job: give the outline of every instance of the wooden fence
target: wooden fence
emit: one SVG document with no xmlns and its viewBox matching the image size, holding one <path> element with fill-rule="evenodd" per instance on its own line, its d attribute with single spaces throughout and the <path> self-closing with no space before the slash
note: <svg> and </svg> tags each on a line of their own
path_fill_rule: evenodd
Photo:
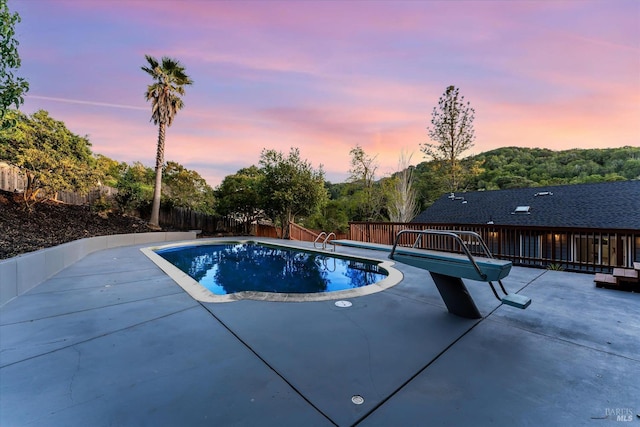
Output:
<svg viewBox="0 0 640 427">
<path fill-rule="evenodd" d="M 516 265 L 549 268 L 560 268 L 568 271 L 589 272 L 611 272 L 614 267 L 632 267 L 634 262 L 640 262 L 640 230 L 617 230 L 560 228 L 453 224 L 395 223 L 351 222 L 350 227 L 349 239 L 359 241 L 392 245 L 398 232 L 405 229 L 414 230 L 432 229 L 437 230 L 460 230 L 476 232 L 482 237 L 494 257 L 512 261 Z M 457 251 L 449 239 L 431 236 L 418 242 L 419 247 L 447 251 Z M 415 235 L 406 234 L 399 243 L 403 245 L 413 245 L 416 239 Z M 481 252 L 479 245 L 470 245 L 471 252 L 480 256 Z"/>
<path fill-rule="evenodd" d="M 201 230 L 204 235 L 215 235 L 219 234 L 228 235 L 241 235 L 244 231 L 244 222 L 228 217 L 214 215 L 210 215 L 184 208 L 175 207 L 170 209 L 161 209 L 159 217 L 160 226 L 170 227 L 180 230 Z"/>
<path fill-rule="evenodd" d="M 174 228 L 181 230 L 201 230 L 203 235 L 234 235 L 238 236 L 247 234 L 244 222 L 232 218 L 205 214 L 185 208 L 172 208 L 170 209 L 161 209 L 159 218 L 161 226 Z M 250 225 L 250 235 L 258 237 L 281 238 L 282 234 L 282 229 L 273 225 L 260 223 Z M 306 241 L 313 242 L 321 231 L 310 230 L 294 223 L 290 223 L 289 234 L 291 240 Z M 340 234 L 335 238 L 340 239 L 346 238 L 348 234 Z"/>
<path fill-rule="evenodd" d="M 102 196 L 109 197 L 115 196 L 119 191 L 115 188 L 101 185 L 85 194 L 77 192 L 65 191 L 59 191 L 56 196 L 56 200 L 60 201 L 64 203 L 77 205 L 92 204 Z"/>
<path fill-rule="evenodd" d="M 313 230 L 305 228 L 295 223 L 290 223 L 289 235 L 291 240 L 305 241 L 314 242 L 317 237 L 323 232 L 319 230 Z M 344 233 L 335 233 L 336 235 L 335 239 L 346 239 L 348 234 Z"/>
<path fill-rule="evenodd" d="M 60 191 L 56 193 L 55 200 L 65 203 L 76 205 L 91 204 L 103 196 L 114 196 L 119 191 L 112 187 L 101 185 L 87 193 L 83 193 L 70 191 Z M 0 162 L 0 190 L 12 192 L 22 192 L 26 189 L 27 181 L 22 172 L 19 168 L 4 162 Z"/>
<path fill-rule="evenodd" d="M 4 162 L 0 161 L 0 189 L 6 191 L 12 192 L 19 191 L 23 191 L 26 186 L 26 182 L 19 168 L 8 164 Z"/>
<path fill-rule="evenodd" d="M 180 230 L 201 230 L 204 235 L 247 235 L 245 223 L 234 218 L 200 213 L 187 208 L 172 208 L 170 209 L 161 209 L 159 219 L 160 225 Z M 69 204 L 80 205 L 93 203 L 102 196 L 111 197 L 117 195 L 117 189 L 106 186 L 101 186 L 85 194 L 77 192 L 61 191 L 57 193 L 56 200 Z M 25 190 L 27 184 L 24 176 L 19 168 L 4 162 L 0 161 L 0 189 L 12 192 L 21 192 Z M 281 228 L 266 224 L 252 224 L 249 228 L 249 234 L 259 237 L 281 238 L 282 234 Z M 321 231 L 310 230 L 293 223 L 289 227 L 290 239 L 295 240 L 313 242 Z M 347 234 L 338 234 L 337 239 L 346 238 Z"/>
<path fill-rule="evenodd" d="M 305 241 L 309 241 L 313 242 L 317 237 L 321 233 L 314 231 L 305 228 L 299 225 L 294 223 L 289 223 L 289 238 L 292 240 Z"/>
<path fill-rule="evenodd" d="M 252 235 L 255 235 L 257 237 L 281 238 L 282 234 L 281 228 L 276 227 L 272 225 L 264 224 L 255 224 L 252 228 Z"/>
</svg>

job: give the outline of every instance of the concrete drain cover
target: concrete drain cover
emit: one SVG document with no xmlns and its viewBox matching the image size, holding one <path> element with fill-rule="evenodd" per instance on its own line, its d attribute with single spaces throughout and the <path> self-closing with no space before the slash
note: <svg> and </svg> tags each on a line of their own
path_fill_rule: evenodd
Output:
<svg viewBox="0 0 640 427">
<path fill-rule="evenodd" d="M 335 304 L 338 307 L 346 308 L 347 307 L 351 307 L 352 305 L 352 303 L 348 301 L 342 300 L 338 301 L 336 301 Z"/>
<path fill-rule="evenodd" d="M 352 402 L 357 405 L 360 405 L 364 403 L 364 399 L 362 396 L 358 395 L 354 395 L 351 399 Z"/>
</svg>

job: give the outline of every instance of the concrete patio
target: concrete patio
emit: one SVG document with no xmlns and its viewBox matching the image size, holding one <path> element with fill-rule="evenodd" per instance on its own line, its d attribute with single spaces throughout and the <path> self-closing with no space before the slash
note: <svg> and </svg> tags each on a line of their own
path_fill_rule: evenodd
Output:
<svg viewBox="0 0 640 427">
<path fill-rule="evenodd" d="M 486 283 L 465 281 L 484 318 L 476 321 L 449 315 L 428 272 L 398 263 L 394 266 L 404 274 L 403 282 L 383 292 L 349 299 L 351 308 L 336 307 L 335 301 L 301 302 L 276 302 L 245 300 L 225 303 L 201 303 L 193 299 L 139 251 L 145 244 L 101 250 L 88 255 L 0 308 L 0 426 L 360 426 L 475 425 L 543 426 L 614 425 L 624 421 L 640 425 L 640 294 L 595 288 L 592 275 L 515 267 L 504 282 L 508 290 L 528 295 L 534 301 L 526 311 L 499 304 Z M 381 252 L 339 247 L 337 253 L 382 258 Z M 292 243 L 309 249 L 311 243 Z"/>
</svg>

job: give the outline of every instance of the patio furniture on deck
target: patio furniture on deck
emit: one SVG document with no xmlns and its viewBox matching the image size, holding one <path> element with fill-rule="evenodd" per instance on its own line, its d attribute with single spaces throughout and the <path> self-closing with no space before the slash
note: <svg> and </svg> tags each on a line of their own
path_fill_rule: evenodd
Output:
<svg viewBox="0 0 640 427">
<path fill-rule="evenodd" d="M 612 274 L 596 273 L 594 280 L 596 287 L 601 288 L 628 290 L 640 290 L 640 273 L 639 271 L 640 263 L 634 262 L 634 269 L 618 267 L 613 268 Z"/>
<path fill-rule="evenodd" d="M 596 287 L 600 288 L 605 287 L 616 286 L 617 288 L 618 282 L 618 281 L 616 277 L 611 274 L 600 273 L 596 273 L 595 276 L 594 281 L 596 285 Z"/>
</svg>

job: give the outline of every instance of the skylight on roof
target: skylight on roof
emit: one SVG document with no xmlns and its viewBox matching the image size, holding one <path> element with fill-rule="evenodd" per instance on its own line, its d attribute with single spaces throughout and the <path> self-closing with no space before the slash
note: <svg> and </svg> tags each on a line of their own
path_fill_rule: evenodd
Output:
<svg viewBox="0 0 640 427">
<path fill-rule="evenodd" d="M 530 214 L 530 206 L 517 206 L 513 212 L 511 213 L 514 214 Z"/>
</svg>

